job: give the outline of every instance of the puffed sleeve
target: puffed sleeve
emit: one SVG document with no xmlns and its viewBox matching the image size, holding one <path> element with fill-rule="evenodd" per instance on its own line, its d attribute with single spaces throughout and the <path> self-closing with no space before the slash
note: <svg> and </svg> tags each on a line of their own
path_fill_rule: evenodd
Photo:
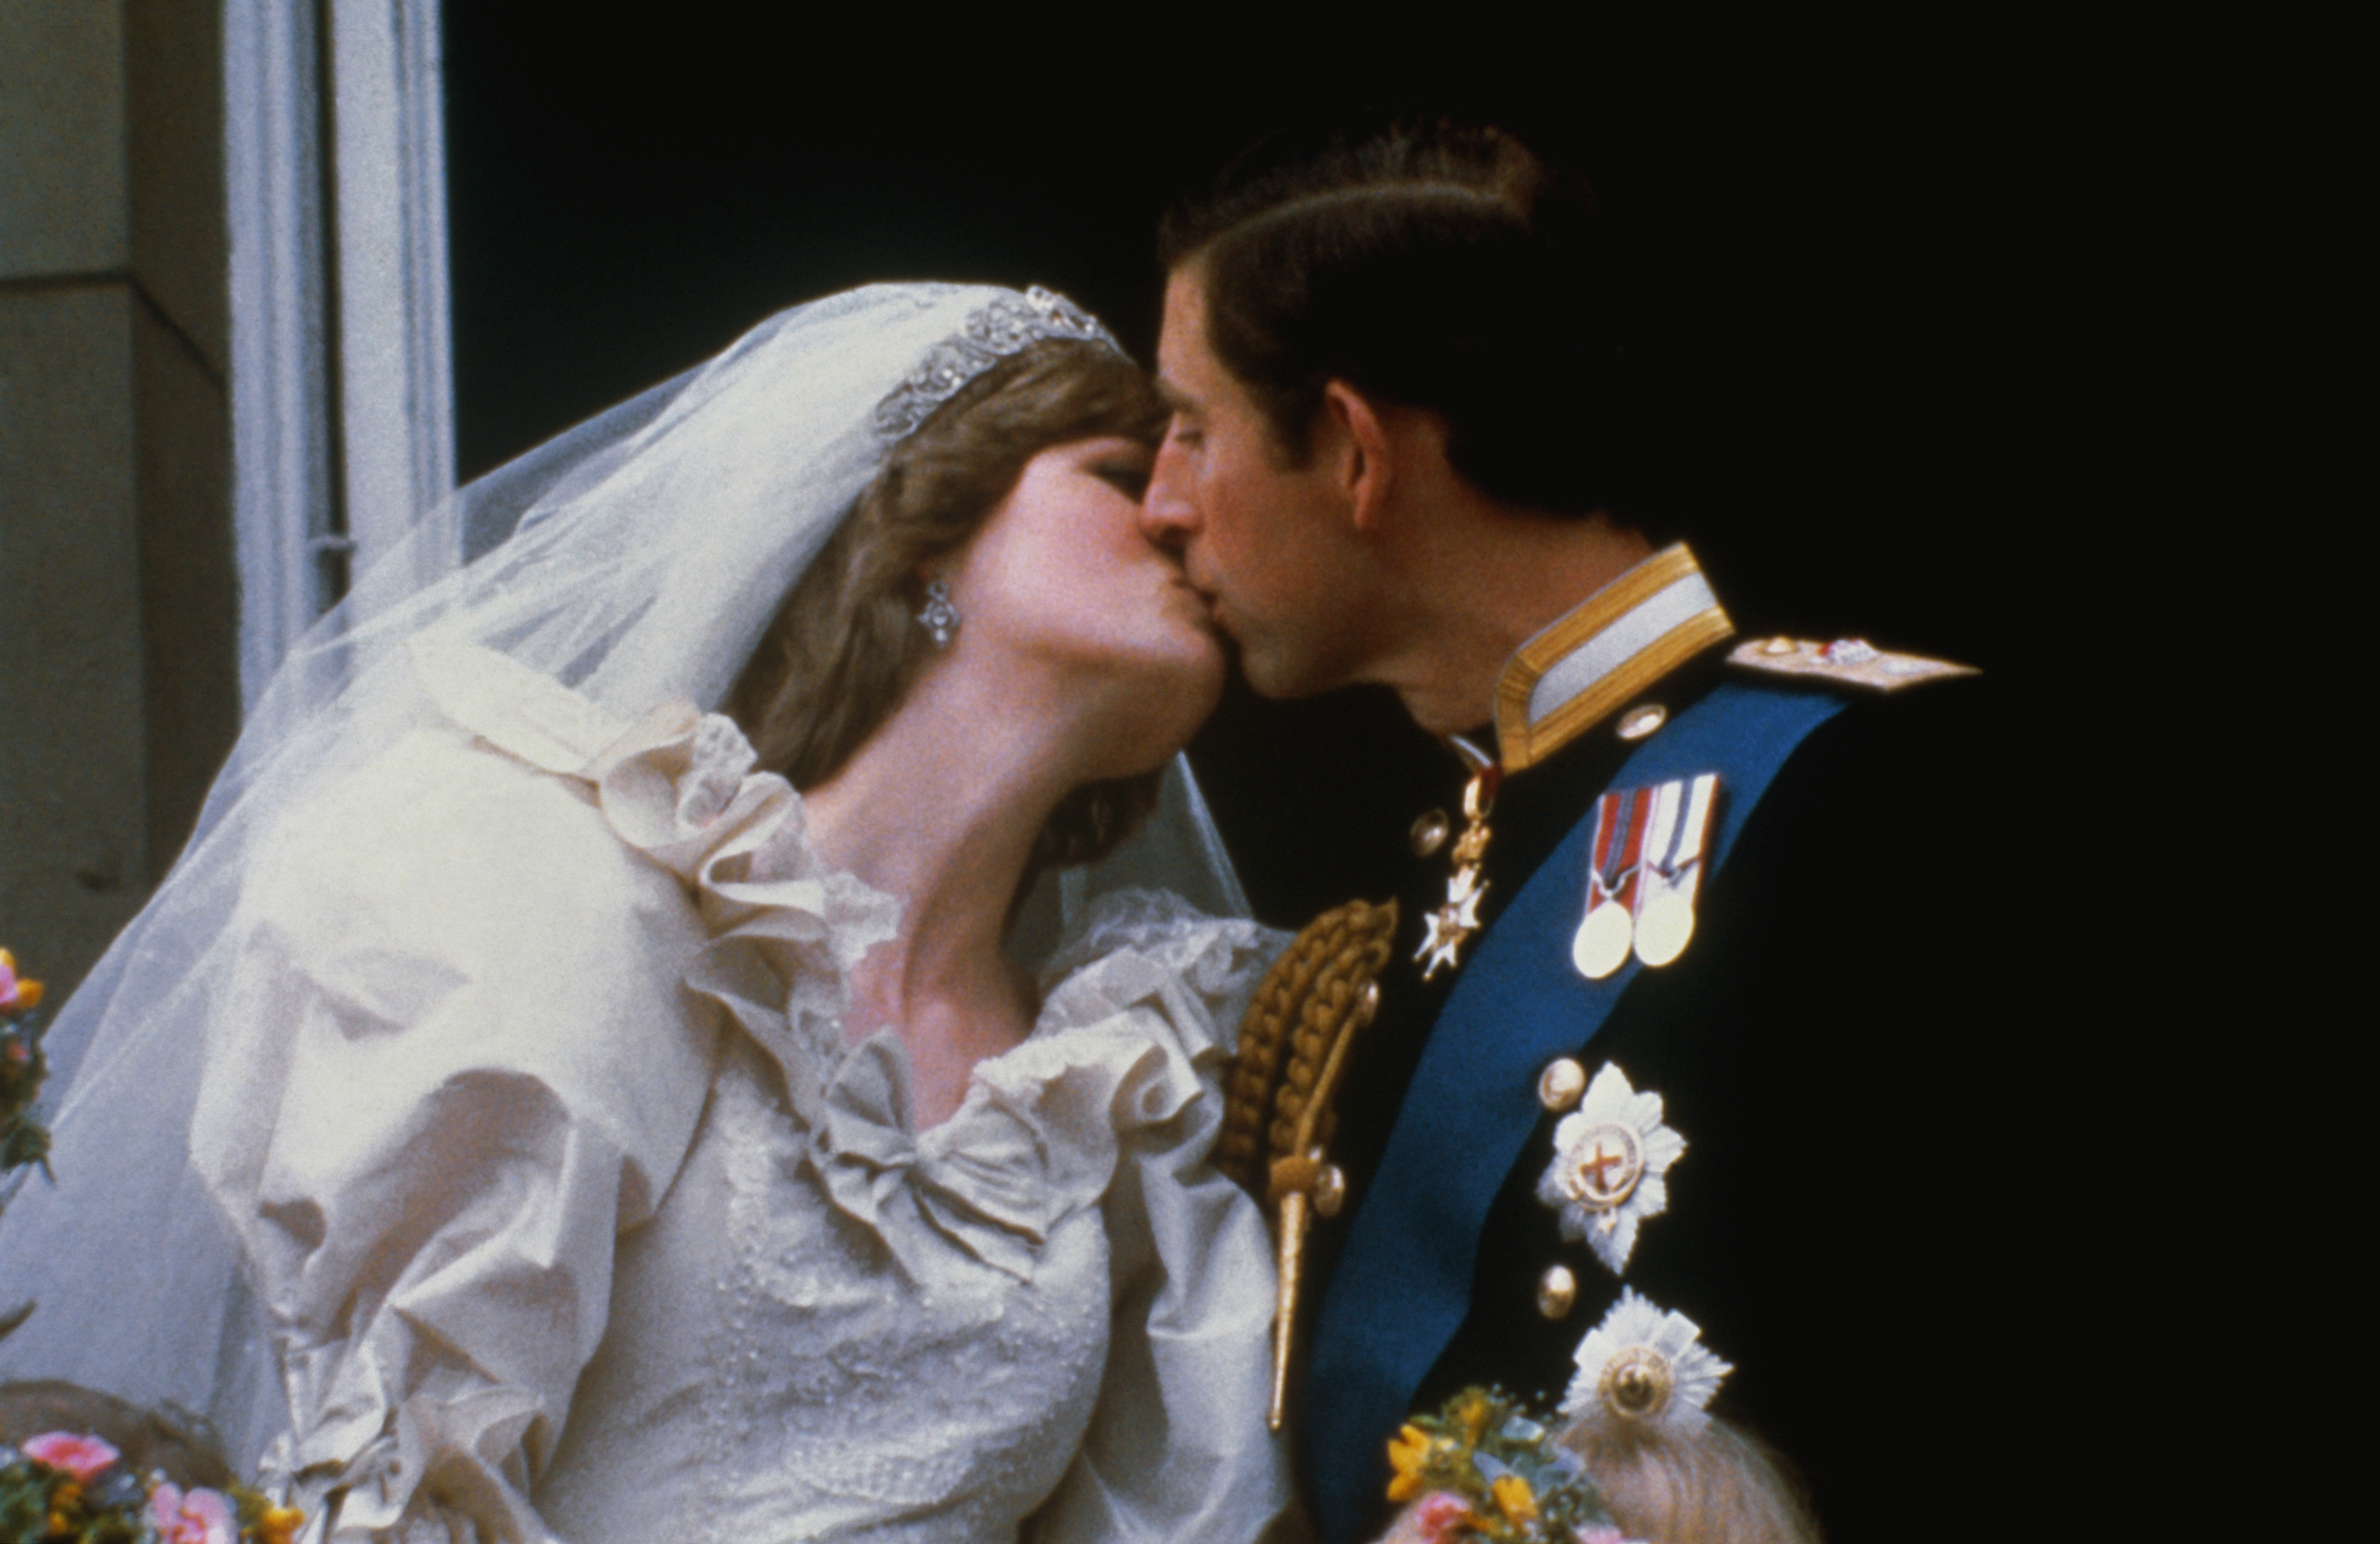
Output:
<svg viewBox="0 0 2380 1544">
<path fill-rule="evenodd" d="M 419 1544 L 551 1538 L 526 1499 L 564 1426 L 574 1384 L 604 1331 L 616 1233 L 649 1218 L 686 1151 L 710 1079 L 716 1020 L 682 983 L 707 934 L 677 876 L 630 850 L 608 830 L 590 792 L 459 736 L 421 733 L 290 821 L 247 876 L 238 924 L 242 962 L 214 1016 L 192 1143 L 199 1168 L 236 1231 L 277 1343 L 292 1423 L 290 1462 L 320 1537 Z"/>
<path fill-rule="evenodd" d="M 1222 1069 L 1246 998 L 1287 937 L 1252 924 L 1201 918 L 1170 897 L 1127 893 L 1104 908 L 1070 957 L 1101 956 L 1058 989 L 1045 1012 L 1091 1021 L 1114 1013 L 1165 1025 L 1196 1076 L 1195 1087 L 1160 1097 L 1155 1081 L 1132 1088 L 1144 1108 L 1120 1114 L 1118 1167 L 1103 1202 L 1117 1291 L 1110 1356 L 1096 1409 L 1075 1463 L 1037 1519 L 1035 1544 L 1091 1544 L 1095 1541 L 1195 1539 L 1240 1544 L 1258 1538 L 1291 1500 L 1284 1453 L 1267 1427 L 1275 1279 L 1269 1230 L 1254 1200 L 1207 1161 L 1220 1122 Z"/>
</svg>

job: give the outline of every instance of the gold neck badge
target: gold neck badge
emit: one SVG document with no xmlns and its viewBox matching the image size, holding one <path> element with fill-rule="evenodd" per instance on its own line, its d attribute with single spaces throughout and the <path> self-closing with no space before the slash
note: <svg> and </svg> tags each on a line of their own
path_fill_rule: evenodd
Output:
<svg viewBox="0 0 2380 1544">
<path fill-rule="evenodd" d="M 1461 948 L 1481 926 L 1476 912 L 1488 886 L 1479 872 L 1491 833 L 1487 821 L 1500 778 L 1500 769 L 1493 760 L 1458 736 L 1449 739 L 1474 770 L 1462 799 L 1465 823 L 1452 848 L 1453 872 L 1449 881 L 1446 901 L 1425 918 L 1425 937 L 1414 958 L 1422 965 L 1422 979 L 1429 980 L 1439 969 L 1459 967 Z"/>
</svg>

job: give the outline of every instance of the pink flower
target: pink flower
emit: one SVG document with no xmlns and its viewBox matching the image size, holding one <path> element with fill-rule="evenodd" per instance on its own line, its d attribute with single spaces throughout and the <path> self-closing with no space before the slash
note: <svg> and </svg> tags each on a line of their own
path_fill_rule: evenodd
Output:
<svg viewBox="0 0 2380 1544">
<path fill-rule="evenodd" d="M 186 1493 L 171 1483 L 160 1483 L 152 1494 L 147 1519 L 157 1531 L 162 1544 L 237 1544 L 237 1525 L 234 1509 L 224 1496 L 207 1489 L 194 1489 Z"/>
<path fill-rule="evenodd" d="M 1472 1517 L 1471 1509 L 1461 1497 L 1451 1492 L 1437 1491 L 1426 1496 L 1415 1506 L 1411 1517 L 1416 1535 L 1429 1544 L 1448 1544 L 1460 1537 L 1456 1530 Z"/>
<path fill-rule="evenodd" d="M 87 1484 L 121 1456 L 117 1449 L 97 1437 L 57 1431 L 39 1435 L 24 1443 L 21 1451 L 30 1458 L 73 1475 L 77 1480 Z"/>
</svg>

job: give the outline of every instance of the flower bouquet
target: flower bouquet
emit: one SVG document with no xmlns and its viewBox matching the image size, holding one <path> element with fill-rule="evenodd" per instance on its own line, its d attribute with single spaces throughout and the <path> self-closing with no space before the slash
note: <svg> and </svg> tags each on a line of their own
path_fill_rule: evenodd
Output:
<svg viewBox="0 0 2380 1544">
<path fill-rule="evenodd" d="M 13 1191 L 12 1175 L 32 1164 L 46 1166 L 50 1135 L 32 1112 L 47 1071 L 42 1046 L 42 1026 L 33 1015 L 44 996 L 42 982 L 18 975 L 14 955 L 0 947 L 0 1207 Z M 0 1338 L 5 1338 L 28 1318 L 35 1306 L 30 1302 L 13 1307 L 0 1307 Z"/>
<path fill-rule="evenodd" d="M 1394 1502 L 1415 1501 L 1400 1535 L 1437 1544 L 1476 1538 L 1499 1544 L 1626 1544 L 1578 1457 L 1556 1442 L 1548 1429 L 1502 1391 L 1472 1388 L 1456 1395 L 1435 1416 L 1416 1416 L 1389 1445 L 1394 1473 L 1387 1495 Z"/>
<path fill-rule="evenodd" d="M 43 998 L 42 983 L 18 976 L 12 954 L 0 947 L 0 1176 L 45 1161 L 49 1143 L 48 1133 L 31 1112 L 47 1070 L 41 1045 L 42 1028 L 32 1014 Z"/>
<path fill-rule="evenodd" d="M 182 1489 L 156 1471 L 144 1476 L 127 1464 L 116 1448 L 97 1437 L 55 1430 L 31 1438 L 18 1450 L 0 1441 L 0 1544 L 291 1544 L 305 1517 L 245 1486 Z"/>
<path fill-rule="evenodd" d="M 162 1469 L 142 1472 L 112 1443 L 95 1435 L 54 1429 L 28 1439 L 18 1448 L 0 1439 L 0 1544 L 292 1544 L 304 1515 L 238 1482 L 214 1488 L 176 1485 Z M 33 1015 L 43 998 L 42 983 L 18 975 L 13 954 L 0 947 L 0 1182 L 31 1166 L 46 1167 L 50 1135 L 32 1112 L 47 1071 L 42 1045 L 42 1027 Z M 34 1307 L 30 1303 L 0 1312 L 0 1337 L 20 1325 Z"/>
</svg>

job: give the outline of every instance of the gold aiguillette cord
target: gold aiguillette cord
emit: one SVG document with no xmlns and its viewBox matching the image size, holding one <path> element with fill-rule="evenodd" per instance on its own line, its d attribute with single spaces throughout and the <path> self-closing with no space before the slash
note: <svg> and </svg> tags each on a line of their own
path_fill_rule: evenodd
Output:
<svg viewBox="0 0 2380 1544">
<path fill-rule="evenodd" d="M 1335 1216 L 1344 1199 L 1344 1177 L 1336 1167 L 1324 1161 L 1324 1149 L 1316 1137 L 1340 1082 L 1355 1033 L 1371 1022 L 1378 1007 L 1378 982 L 1365 982 L 1356 1007 L 1337 1032 L 1294 1129 L 1291 1155 L 1275 1159 L 1270 1166 L 1269 1191 L 1279 1206 L 1277 1310 L 1274 1330 L 1274 1359 L 1269 1429 L 1279 1430 L 1283 1421 L 1293 1326 L 1302 1277 L 1302 1251 L 1313 1211 Z"/>
<path fill-rule="evenodd" d="M 1242 1022 L 1214 1157 L 1217 1167 L 1257 1196 L 1277 1218 L 1278 1289 L 1269 1425 L 1278 1430 L 1284 1418 L 1288 1370 L 1302 1278 L 1303 1246 L 1315 1216 L 1335 1216 L 1346 1195 L 1343 1174 L 1324 1160 L 1334 1125 L 1332 1100 L 1344 1075 L 1354 1032 L 1371 1023 L 1379 1001 L 1375 979 L 1390 958 L 1399 913 L 1394 901 L 1378 906 L 1354 900 L 1314 919 L 1274 963 L 1254 995 Z"/>
</svg>

